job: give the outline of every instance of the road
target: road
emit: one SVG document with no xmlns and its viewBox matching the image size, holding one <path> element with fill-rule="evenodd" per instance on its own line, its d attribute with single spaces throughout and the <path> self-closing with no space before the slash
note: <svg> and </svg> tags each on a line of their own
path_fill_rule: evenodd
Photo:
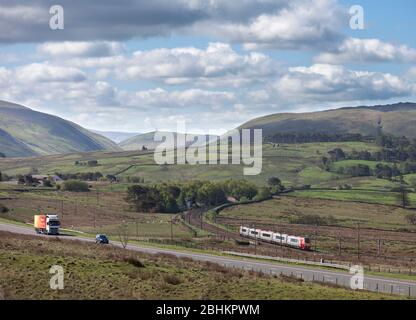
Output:
<svg viewBox="0 0 416 320">
<path fill-rule="evenodd" d="M 321 269 L 311 267 L 295 266 L 287 264 L 280 264 L 275 262 L 257 261 L 248 259 L 214 255 L 159 248 L 152 248 L 133 244 L 129 244 L 127 248 L 135 251 L 152 254 L 170 254 L 179 257 L 186 257 L 198 261 L 207 261 L 231 268 L 249 270 L 274 275 L 283 275 L 301 278 L 306 281 L 315 281 L 329 283 L 346 287 L 350 287 L 350 282 L 352 275 L 345 272 Z M 364 276 L 364 289 L 372 291 L 405 295 L 413 297 L 416 297 L 416 282 L 407 280 L 386 278 L 378 276 Z M 43 237 L 43 235 L 36 235 L 32 229 L 14 225 L 0 223 L 0 231 L 4 231 L 21 234 L 32 235 Z M 94 242 L 94 239 L 74 236 L 66 236 L 62 235 L 61 238 L 90 242 Z M 121 244 L 113 241 L 112 245 L 121 246 Z"/>
</svg>

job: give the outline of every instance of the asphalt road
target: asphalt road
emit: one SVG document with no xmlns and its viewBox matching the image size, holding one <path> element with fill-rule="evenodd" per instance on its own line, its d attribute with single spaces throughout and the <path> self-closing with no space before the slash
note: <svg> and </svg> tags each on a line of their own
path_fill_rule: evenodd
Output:
<svg viewBox="0 0 416 320">
<path fill-rule="evenodd" d="M 152 254 L 161 254 L 159 253 L 170 254 L 179 257 L 185 257 L 200 261 L 209 261 L 226 267 L 239 269 L 250 270 L 267 274 L 292 276 L 301 278 L 307 281 L 315 281 L 329 283 L 342 286 L 349 287 L 352 275 L 344 272 L 322 269 L 269 262 L 256 261 L 248 259 L 189 252 L 185 252 L 169 249 L 144 247 L 139 245 L 129 244 L 127 248 L 135 251 Z M 375 276 L 368 276 L 364 275 L 364 289 L 367 290 L 388 293 L 399 294 L 416 297 L 416 282 L 407 280 L 386 278 Z M 41 237 L 46 237 L 42 235 L 36 235 L 33 229 L 18 226 L 0 223 L 0 231 L 6 231 L 19 234 L 34 235 Z M 77 240 L 89 242 L 94 242 L 94 239 L 83 238 L 83 237 L 60 235 L 61 238 L 72 240 Z M 112 244 L 118 246 L 122 245 L 113 241 Z"/>
</svg>

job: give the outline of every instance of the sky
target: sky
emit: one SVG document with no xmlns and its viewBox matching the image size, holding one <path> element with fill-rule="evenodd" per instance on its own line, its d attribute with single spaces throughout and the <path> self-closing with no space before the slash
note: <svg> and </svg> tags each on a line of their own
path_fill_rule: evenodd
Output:
<svg viewBox="0 0 416 320">
<path fill-rule="evenodd" d="M 145 132 L 156 130 L 176 130 L 178 122 L 185 121 L 187 132 L 220 134 L 256 117 L 283 112 L 308 112 L 350 106 L 385 104 L 416 100 L 416 22 L 414 15 L 416 4 L 414 0 L 379 1 L 373 0 L 164 0 L 103 0 L 99 1 L 65 0 L 0 0 L 0 99 L 25 105 L 35 110 L 54 114 L 91 129 L 108 131 Z M 350 20 L 356 21 L 349 8 L 357 4 L 363 8 L 363 29 L 350 28 Z M 50 8 L 54 5 L 61 5 L 63 13 L 63 29 L 52 30 L 49 23 L 57 18 Z"/>
</svg>

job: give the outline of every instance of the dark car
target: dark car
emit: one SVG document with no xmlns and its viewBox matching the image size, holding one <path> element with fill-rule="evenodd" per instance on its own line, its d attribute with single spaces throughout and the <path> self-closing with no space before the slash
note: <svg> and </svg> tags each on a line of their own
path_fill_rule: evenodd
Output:
<svg viewBox="0 0 416 320">
<path fill-rule="evenodd" d="M 103 234 L 97 234 L 95 240 L 96 238 L 96 243 L 99 244 L 109 244 L 109 241 L 107 236 Z"/>
</svg>

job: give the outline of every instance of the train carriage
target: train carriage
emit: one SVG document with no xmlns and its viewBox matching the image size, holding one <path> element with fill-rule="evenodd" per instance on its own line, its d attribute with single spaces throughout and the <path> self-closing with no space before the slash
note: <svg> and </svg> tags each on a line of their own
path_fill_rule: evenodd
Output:
<svg viewBox="0 0 416 320">
<path fill-rule="evenodd" d="M 240 226 L 239 234 L 244 237 L 249 237 L 247 238 L 255 239 L 274 244 L 279 245 L 283 245 L 304 250 L 311 250 L 310 239 L 306 237 L 291 236 L 291 235 L 276 233 L 271 231 L 267 231 L 259 229 L 251 228 Z"/>
</svg>

